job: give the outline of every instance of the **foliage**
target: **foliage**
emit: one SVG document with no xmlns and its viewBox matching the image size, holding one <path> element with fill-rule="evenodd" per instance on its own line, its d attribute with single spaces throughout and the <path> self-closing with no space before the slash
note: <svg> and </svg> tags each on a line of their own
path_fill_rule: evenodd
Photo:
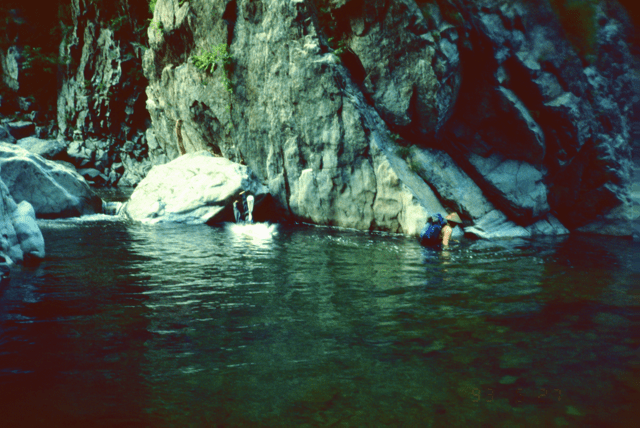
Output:
<svg viewBox="0 0 640 428">
<path fill-rule="evenodd" d="M 127 22 L 127 17 L 125 16 L 121 15 L 113 18 L 109 21 L 108 26 L 115 32 L 119 31 Z"/>
<path fill-rule="evenodd" d="M 152 15 L 154 13 L 157 0 L 150 0 L 149 3 L 149 9 Z"/>
<path fill-rule="evenodd" d="M 193 64 L 199 69 L 212 74 L 218 66 L 221 66 L 224 70 L 222 77 L 225 88 L 231 94 L 233 90 L 229 76 L 233 57 L 232 56 L 228 49 L 228 44 L 223 43 L 213 47 L 210 51 L 201 51 L 200 55 L 195 55 L 191 57 Z"/>
<path fill-rule="evenodd" d="M 163 30 L 163 26 L 161 22 L 153 20 L 150 20 L 150 28 L 155 29 L 153 30 L 157 33 L 155 34 L 159 36 L 162 34 Z"/>
<path fill-rule="evenodd" d="M 411 152 L 411 147 L 407 146 L 399 146 L 396 151 L 396 154 L 400 157 L 404 159 L 406 159 L 410 156 Z"/>
<path fill-rule="evenodd" d="M 350 0 L 344 3 L 340 10 L 336 10 L 334 6 L 330 0 L 312 0 L 318 11 L 318 18 L 320 26 L 327 37 L 327 44 L 334 50 L 333 52 L 339 59 L 346 50 L 346 42 L 350 33 L 350 29 L 349 18 L 343 9 Z"/>
<path fill-rule="evenodd" d="M 52 74 L 59 63 L 58 56 L 54 54 L 46 54 L 41 47 L 36 47 L 26 46 L 22 53 L 23 60 L 22 65 L 22 69 L 28 77 L 34 76 L 39 70 L 47 74 Z"/>
<path fill-rule="evenodd" d="M 418 173 L 422 171 L 422 167 L 420 163 L 416 160 L 412 158 L 408 165 L 410 170 L 415 173 Z"/>
</svg>

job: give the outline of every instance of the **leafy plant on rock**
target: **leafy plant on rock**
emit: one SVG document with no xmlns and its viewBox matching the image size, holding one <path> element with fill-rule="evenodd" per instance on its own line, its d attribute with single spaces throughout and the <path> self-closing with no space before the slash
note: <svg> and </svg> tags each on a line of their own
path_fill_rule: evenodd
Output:
<svg viewBox="0 0 640 428">
<path fill-rule="evenodd" d="M 211 50 L 207 51 L 202 50 L 200 55 L 193 55 L 191 58 L 193 64 L 199 69 L 212 74 L 218 66 L 223 67 L 222 79 L 224 87 L 231 94 L 233 90 L 229 76 L 233 57 L 232 56 L 228 49 L 228 44 L 223 43 L 213 47 Z"/>
</svg>

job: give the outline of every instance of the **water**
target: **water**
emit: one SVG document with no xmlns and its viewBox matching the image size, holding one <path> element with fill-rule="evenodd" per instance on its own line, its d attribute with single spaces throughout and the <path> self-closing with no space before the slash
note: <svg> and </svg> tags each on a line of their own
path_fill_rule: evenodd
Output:
<svg viewBox="0 0 640 428">
<path fill-rule="evenodd" d="M 47 259 L 37 267 L 14 268 L 11 280 L 0 285 L 0 418 L 2 427 L 136 426 L 161 427 L 255 426 L 636 426 L 640 411 L 640 265 L 637 243 L 610 238 L 575 236 L 560 239 L 462 242 L 444 253 L 420 247 L 415 240 L 400 236 L 300 226 L 269 229 L 264 226 L 142 226 L 101 215 L 72 221 L 40 221 L 47 246 Z"/>
</svg>

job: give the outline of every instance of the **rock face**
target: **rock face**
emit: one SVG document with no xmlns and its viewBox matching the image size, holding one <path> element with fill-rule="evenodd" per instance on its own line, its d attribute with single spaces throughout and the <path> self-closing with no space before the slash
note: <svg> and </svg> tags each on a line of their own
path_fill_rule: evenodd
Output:
<svg viewBox="0 0 640 428">
<path fill-rule="evenodd" d="M 6 185 L 0 179 L 0 253 L 14 262 L 20 262 L 27 258 L 34 258 L 39 259 L 44 258 L 45 254 L 44 240 L 41 232 L 35 220 L 35 214 L 32 206 L 26 200 L 17 205 L 11 196 Z"/>
<path fill-rule="evenodd" d="M 37 216 L 41 218 L 47 218 L 70 217 L 101 212 L 102 201 L 94 194 L 81 176 L 67 168 L 54 162 L 46 160 L 39 156 L 35 155 L 20 147 L 0 143 L 0 178 L 6 185 L 11 195 L 16 202 L 28 201 L 32 206 Z"/>
<path fill-rule="evenodd" d="M 622 7 L 614 2 L 593 2 L 577 5 L 561 1 L 488 1 L 340 0 L 292 1 L 228 0 L 183 2 L 158 0 L 142 66 L 149 81 L 147 106 L 153 125 L 147 133 L 150 160 L 160 164 L 179 155 L 179 140 L 187 152 L 208 151 L 248 165 L 292 218 L 323 224 L 417 234 L 429 213 L 457 210 L 473 234 L 483 237 L 555 234 L 589 224 L 614 209 L 628 206 L 631 169 L 630 118 L 639 60 L 632 53 L 632 29 Z M 211 64 L 207 71 L 196 68 L 193 56 L 220 51 L 221 45 L 232 55 L 231 64 Z M 578 29 L 568 18 L 578 13 L 586 24 Z"/>
<path fill-rule="evenodd" d="M 145 41 L 143 36 L 149 6 L 148 1 L 140 0 L 105 2 L 90 2 L 82 0 L 71 0 L 71 31 L 60 47 L 61 57 L 70 59 L 62 68 L 62 85 L 58 92 L 57 107 L 57 122 L 61 135 L 69 141 L 69 157 L 77 168 L 92 168 L 99 172 L 98 180 L 91 180 L 93 185 L 116 185 L 131 186 L 137 184 L 145 175 L 152 165 L 147 156 L 148 150 L 145 133 L 149 119 L 145 104 L 146 99 L 145 88 L 147 83 L 141 69 L 141 59 Z"/>
<path fill-rule="evenodd" d="M 254 195 L 257 207 L 268 192 L 267 188 L 260 183 L 247 167 L 213 155 L 208 152 L 199 152 L 182 156 L 167 164 L 154 167 L 138 186 L 122 209 L 123 214 L 132 219 L 148 223 L 173 222 L 192 224 L 212 223 L 233 220 L 232 204 L 239 196 L 241 191 L 247 191 Z"/>
<path fill-rule="evenodd" d="M 112 6 L 81 0 L 71 0 L 72 33 L 61 44 L 61 55 L 70 59 L 63 69 L 63 83 L 58 93 L 58 126 L 62 134 L 69 138 L 73 138 L 74 131 L 80 133 L 82 139 L 90 138 L 99 139 L 107 137 L 124 141 L 131 139 L 138 131 L 144 128 L 148 117 L 144 109 L 144 78 L 140 73 L 140 56 L 143 48 L 137 31 L 145 18 L 148 2 L 141 1 L 115 2 Z"/>
<path fill-rule="evenodd" d="M 66 149 L 66 144 L 60 140 L 46 139 L 42 139 L 35 137 L 26 137 L 17 141 L 17 145 L 25 149 L 46 159 L 57 159 Z"/>
</svg>

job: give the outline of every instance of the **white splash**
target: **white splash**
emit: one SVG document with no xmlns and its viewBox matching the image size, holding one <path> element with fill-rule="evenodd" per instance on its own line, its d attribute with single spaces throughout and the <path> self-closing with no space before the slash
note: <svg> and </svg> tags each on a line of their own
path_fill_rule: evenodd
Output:
<svg viewBox="0 0 640 428">
<path fill-rule="evenodd" d="M 277 224 L 263 223 L 225 223 L 225 229 L 235 237 L 258 246 L 262 246 L 269 245 L 272 241 L 274 236 L 277 235 Z"/>
</svg>

